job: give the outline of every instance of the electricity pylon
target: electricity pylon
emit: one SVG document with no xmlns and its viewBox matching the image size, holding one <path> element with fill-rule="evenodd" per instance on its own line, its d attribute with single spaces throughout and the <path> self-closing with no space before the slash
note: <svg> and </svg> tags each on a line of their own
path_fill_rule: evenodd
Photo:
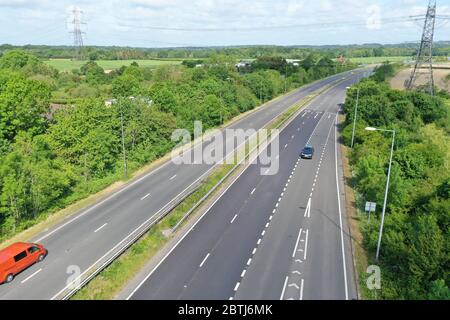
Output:
<svg viewBox="0 0 450 320">
<path fill-rule="evenodd" d="M 81 26 L 83 24 L 87 24 L 84 22 L 82 22 L 82 16 L 83 12 L 78 8 L 74 8 L 72 11 L 73 17 L 72 23 L 73 27 L 73 31 L 70 32 L 73 33 L 74 37 L 74 42 L 75 54 L 74 59 L 77 60 L 82 60 L 82 50 L 84 46 L 83 39 L 83 34 L 85 34 L 86 33 L 82 31 Z"/>
<path fill-rule="evenodd" d="M 420 70 L 422 66 L 427 66 L 427 71 L 423 73 L 427 80 L 427 85 L 426 83 L 427 91 L 432 95 L 434 95 L 434 88 L 433 65 L 433 42 L 435 26 L 436 16 L 436 0 L 430 0 L 429 3 L 424 25 L 422 37 L 420 47 L 417 56 L 415 65 L 413 70 L 409 79 L 405 81 L 405 87 L 409 90 L 413 89 L 418 76 L 421 73 Z"/>
</svg>

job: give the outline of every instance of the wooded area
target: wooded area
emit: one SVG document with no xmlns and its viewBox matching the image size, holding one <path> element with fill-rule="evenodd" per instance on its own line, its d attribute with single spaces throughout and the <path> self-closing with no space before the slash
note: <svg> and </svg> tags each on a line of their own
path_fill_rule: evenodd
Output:
<svg viewBox="0 0 450 320">
<path fill-rule="evenodd" d="M 225 55 L 238 59 L 255 59 L 262 56 L 279 56 L 289 59 L 304 59 L 312 52 L 320 54 L 332 59 L 341 56 L 348 58 L 395 56 L 407 56 L 412 57 L 417 55 L 418 44 L 413 43 L 385 45 L 377 44 L 353 45 L 303 46 L 250 46 L 194 48 L 142 48 L 120 47 L 111 47 L 89 46 L 85 48 L 82 54 L 86 59 L 94 60 L 165 59 L 197 59 L 208 58 L 218 55 Z M 15 49 L 20 49 L 33 54 L 42 59 L 59 58 L 73 58 L 76 54 L 73 47 L 67 46 L 42 46 L 36 45 L 16 46 L 5 44 L 0 46 L 0 52 L 3 52 Z M 450 56 L 450 42 L 440 41 L 434 43 L 433 55 L 438 56 Z"/>
<path fill-rule="evenodd" d="M 374 76 L 349 90 L 345 107 L 346 119 L 343 137 L 346 144 L 350 145 L 351 140 L 357 91 L 358 86 L 360 93 L 355 144 L 350 160 L 353 170 L 353 183 L 358 193 L 358 206 L 364 213 L 364 202 L 369 201 L 378 203 L 376 215 L 368 225 L 366 216 L 361 218 L 364 237 L 364 243 L 370 259 L 369 264 L 382 265 L 382 286 L 378 293 L 370 292 L 371 298 L 394 299 L 450 299 L 449 281 L 450 245 L 450 167 L 450 117 L 450 102 L 448 93 L 442 91 L 435 98 L 420 92 L 408 92 L 393 90 L 383 81 L 394 73 L 394 65 L 384 65 L 377 70 Z M 367 126 L 396 130 L 396 140 L 385 224 L 381 247 L 380 263 L 374 261 L 379 231 L 380 217 L 384 197 L 390 146 L 392 136 L 386 133 L 364 131 Z"/>
</svg>

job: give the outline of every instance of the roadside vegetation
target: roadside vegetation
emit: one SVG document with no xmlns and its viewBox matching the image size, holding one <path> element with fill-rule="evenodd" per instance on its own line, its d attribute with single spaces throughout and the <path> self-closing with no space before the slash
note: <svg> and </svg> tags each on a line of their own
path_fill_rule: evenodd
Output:
<svg viewBox="0 0 450 320">
<path fill-rule="evenodd" d="M 12 50 L 2 55 L 0 61 L 0 240 L 4 240 L 44 219 L 54 212 L 101 190 L 115 182 L 123 179 L 122 122 L 123 118 L 125 147 L 128 166 L 128 177 L 144 165 L 162 157 L 170 151 L 175 144 L 170 137 L 175 128 L 186 128 L 192 132 L 194 119 L 202 121 L 204 130 L 222 125 L 234 117 L 294 88 L 333 74 L 354 68 L 353 64 L 340 64 L 318 54 L 311 54 L 300 66 L 292 67 L 283 59 L 262 58 L 258 68 L 238 72 L 234 66 L 235 60 L 224 56 L 214 56 L 204 61 L 202 67 L 180 65 L 160 66 L 155 69 L 141 66 L 136 63 L 122 67 L 108 74 L 94 61 L 87 62 L 78 69 L 71 72 L 61 72 L 47 65 L 40 59 L 24 51 Z"/>
<path fill-rule="evenodd" d="M 450 123 L 449 118 L 450 110 L 448 93 L 441 91 L 435 98 L 421 92 L 409 92 L 392 90 L 384 80 L 390 76 L 394 70 L 392 65 L 385 65 L 377 69 L 373 77 L 362 82 L 349 91 L 345 105 L 346 119 L 343 134 L 344 144 L 350 145 L 357 91 L 356 87 L 360 88 L 360 96 L 355 143 L 354 149 L 350 153 L 350 162 L 353 173 L 353 184 L 357 192 L 357 204 L 360 214 L 359 219 L 364 238 L 363 244 L 368 256 L 368 264 L 379 265 L 382 271 L 381 290 L 368 290 L 366 284 L 368 274 L 360 274 L 362 292 L 365 299 L 450 299 L 449 267 L 450 259 Z M 396 130 L 396 141 L 385 222 L 379 263 L 374 259 L 377 243 L 388 166 L 390 147 L 392 136 L 386 133 L 364 131 L 367 126 Z M 377 202 L 377 210 L 369 225 L 364 210 L 365 201 Z"/>
</svg>

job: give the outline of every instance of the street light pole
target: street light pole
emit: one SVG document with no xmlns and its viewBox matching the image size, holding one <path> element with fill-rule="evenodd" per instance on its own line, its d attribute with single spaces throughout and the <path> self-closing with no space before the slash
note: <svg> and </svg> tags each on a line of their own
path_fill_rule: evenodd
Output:
<svg viewBox="0 0 450 320">
<path fill-rule="evenodd" d="M 287 64 L 286 62 L 285 69 L 285 94 L 287 91 Z"/>
<path fill-rule="evenodd" d="M 354 142 L 355 133 L 356 127 L 357 114 L 359 101 L 360 89 L 358 86 L 357 93 L 357 98 L 356 103 L 354 116 L 354 120 L 352 136 L 351 144 L 351 148 L 353 148 Z"/>
<path fill-rule="evenodd" d="M 124 123 L 122 106 L 120 107 L 121 117 L 121 127 L 122 145 L 123 156 L 124 168 L 124 177 L 127 178 L 127 166 L 126 151 L 125 146 L 124 127 Z"/>
<path fill-rule="evenodd" d="M 383 208 L 382 213 L 382 217 L 381 221 L 379 234 L 376 255 L 376 259 L 378 262 L 379 257 L 381 242 L 384 224 L 385 215 L 387 203 L 388 190 L 389 190 L 390 177 L 392 165 L 393 154 L 395 142 L 395 130 L 386 130 L 382 129 L 372 128 L 368 127 L 370 128 L 366 128 L 366 130 L 371 131 L 378 131 L 391 132 L 392 134 L 392 140 L 391 149 L 387 179 L 384 198 Z"/>
<path fill-rule="evenodd" d="M 262 84 L 262 80 L 261 78 L 260 87 L 260 104 L 262 105 L 263 104 L 262 97 L 262 88 L 263 82 Z"/>
</svg>

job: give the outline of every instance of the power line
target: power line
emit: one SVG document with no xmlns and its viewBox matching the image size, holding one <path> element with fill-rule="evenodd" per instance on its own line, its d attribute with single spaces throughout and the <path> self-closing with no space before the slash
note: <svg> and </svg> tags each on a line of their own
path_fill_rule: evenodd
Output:
<svg viewBox="0 0 450 320">
<path fill-rule="evenodd" d="M 350 26 L 363 26 L 367 25 L 367 21 L 337 21 L 321 22 L 298 24 L 284 25 L 266 26 L 244 27 L 210 28 L 169 27 L 165 26 L 144 25 L 140 25 L 124 23 L 120 23 L 117 25 L 124 27 L 129 27 L 143 29 L 166 31 L 189 32 L 225 32 L 248 31 L 250 32 L 255 31 L 274 30 L 285 29 L 291 29 L 311 27 L 327 27 Z M 412 20 L 411 16 L 402 16 L 396 17 L 381 19 L 378 21 L 383 24 L 407 22 Z"/>
</svg>

